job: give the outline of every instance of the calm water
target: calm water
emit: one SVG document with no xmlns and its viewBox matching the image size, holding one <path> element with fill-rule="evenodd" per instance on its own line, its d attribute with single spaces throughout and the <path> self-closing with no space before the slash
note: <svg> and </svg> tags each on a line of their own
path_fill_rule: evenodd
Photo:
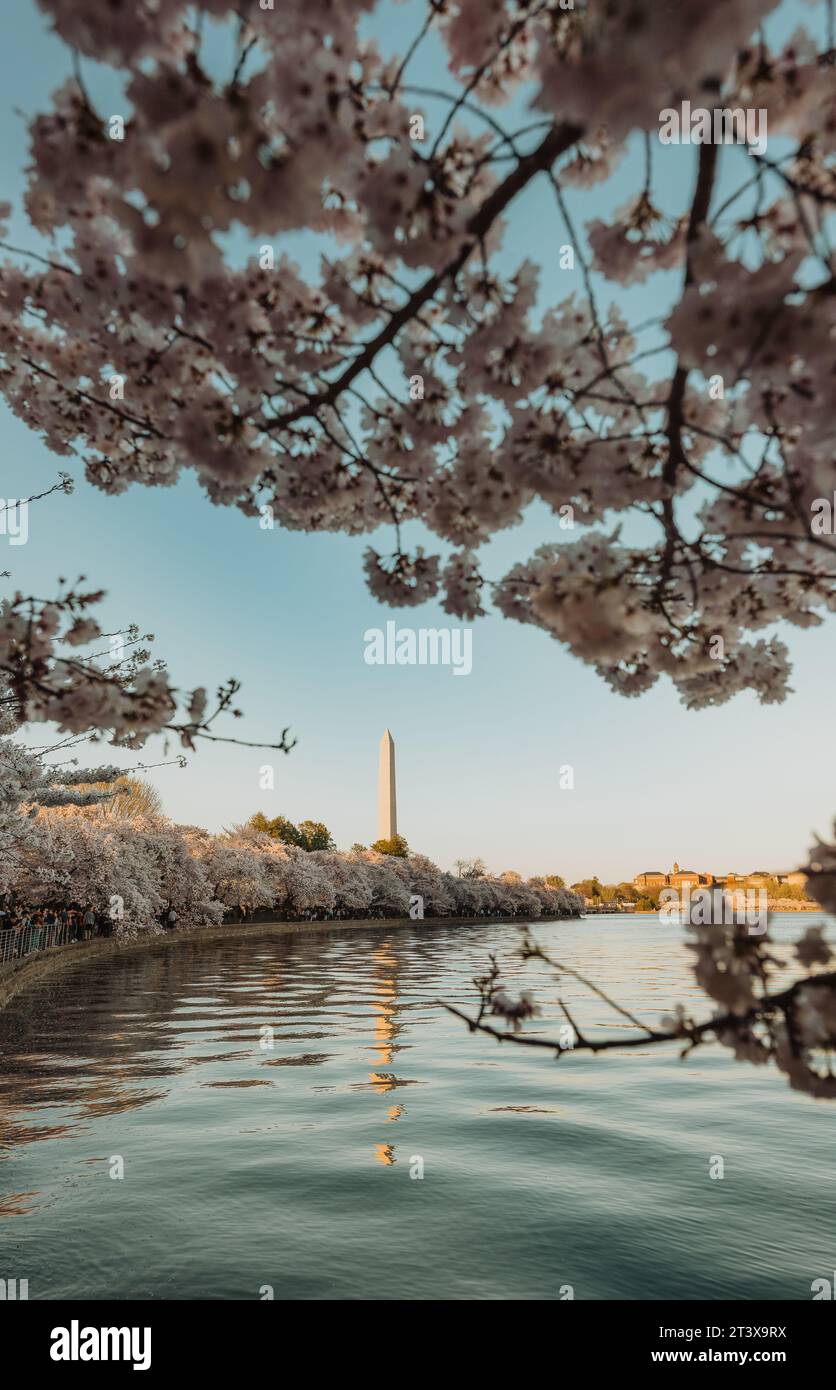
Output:
<svg viewBox="0 0 836 1390">
<path fill-rule="evenodd" d="M 835 1107 L 792 1093 L 775 1071 L 736 1064 L 715 1045 L 680 1063 L 675 1046 L 605 1056 L 567 1055 L 561 1060 L 471 1035 L 434 1000 L 469 1004 L 489 951 L 507 955 L 519 942 L 513 927 L 446 928 L 415 925 L 392 930 L 247 937 L 201 946 L 185 943 L 83 964 L 16 997 L 0 1017 L 0 1277 L 29 1278 L 29 1298 L 258 1298 L 267 1284 L 279 1299 L 549 1299 L 571 1284 L 577 1298 L 810 1298 L 810 1282 L 836 1268 Z M 648 918 L 599 918 L 535 928 L 544 946 L 652 1022 L 677 1000 L 699 1007 L 680 931 Z M 612 1015 L 574 983 L 559 988 L 582 1027 L 612 1028 Z M 507 974 L 535 987 L 555 1031 L 558 987 L 538 968 L 515 962 Z M 725 1159 L 724 1180 L 708 1178 L 712 1155 Z M 113 1156 L 124 1159 L 124 1179 L 110 1177 Z M 794 932 L 818 917 L 787 918 Z M 409 1177 L 422 1158 L 424 1180 Z"/>
</svg>

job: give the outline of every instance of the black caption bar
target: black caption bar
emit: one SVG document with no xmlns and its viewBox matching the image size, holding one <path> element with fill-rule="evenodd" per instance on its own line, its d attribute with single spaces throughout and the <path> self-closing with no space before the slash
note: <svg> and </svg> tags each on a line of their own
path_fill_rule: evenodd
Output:
<svg viewBox="0 0 836 1390">
<path fill-rule="evenodd" d="M 89 1379 L 126 1375 L 138 1384 L 183 1370 L 213 1377 L 261 1364 L 284 1376 L 301 1356 L 309 1360 L 322 1381 L 332 1359 L 335 1375 L 342 1375 L 359 1342 L 379 1356 L 408 1357 L 414 1375 L 422 1346 L 427 1346 L 427 1374 L 440 1371 L 436 1318 L 448 1319 L 458 1349 L 449 1361 L 450 1368 L 466 1355 L 478 1360 L 483 1346 L 496 1373 L 495 1357 L 527 1358 L 535 1343 L 551 1347 L 556 1374 L 570 1356 L 581 1359 L 588 1373 L 632 1370 L 664 1374 L 675 1366 L 697 1375 L 718 1366 L 798 1374 L 822 1360 L 832 1342 L 832 1317 L 816 1303 L 740 1302 L 595 1302 L 543 1300 L 556 1303 L 543 1322 L 520 1321 L 521 1304 L 508 1309 L 507 1323 L 503 1304 L 432 1304 L 434 1336 L 427 1340 L 426 1303 L 408 1306 L 377 1299 L 383 1306 L 362 1312 L 354 1303 L 324 1303 L 282 1305 L 276 1302 L 0 1302 L 0 1336 L 5 1347 L 19 1349 L 32 1376 L 60 1382 L 69 1377 Z M 373 1319 L 374 1332 L 360 1336 L 361 1319 Z"/>
</svg>

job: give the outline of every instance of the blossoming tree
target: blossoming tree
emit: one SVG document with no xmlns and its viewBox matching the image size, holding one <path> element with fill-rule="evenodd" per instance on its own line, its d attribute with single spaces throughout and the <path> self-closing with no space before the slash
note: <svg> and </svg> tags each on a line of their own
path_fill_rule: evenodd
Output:
<svg viewBox="0 0 836 1390">
<path fill-rule="evenodd" d="M 48 111 L 32 120 L 28 217 L 54 248 L 38 260 L 15 255 L 2 268 L 0 387 L 12 408 L 60 455 L 81 452 L 89 479 L 107 491 L 168 483 L 191 468 L 212 498 L 292 528 L 364 532 L 392 524 L 394 553 L 365 552 L 371 589 L 389 603 L 416 603 L 439 593 L 449 613 L 474 618 L 487 589 L 477 550 L 537 498 L 572 512 L 583 538 L 542 548 L 489 587 L 506 615 L 545 627 L 627 694 L 669 674 L 691 706 L 722 701 L 747 687 L 767 701 L 785 694 L 789 664 L 781 641 L 756 635 L 778 619 L 809 626 L 834 604 L 833 541 L 811 530 L 811 503 L 832 485 L 829 341 L 833 330 L 833 271 L 823 215 L 833 203 L 834 84 L 820 22 L 773 52 L 760 27 L 777 0 L 684 0 L 675 6 L 528 0 L 487 7 L 474 0 L 411 6 L 420 39 L 434 29 L 445 47 L 452 91 L 425 112 L 409 80 L 412 51 L 386 61 L 361 24 L 374 2 L 205 3 L 202 13 L 239 23 L 234 69 L 219 76 L 202 62 L 202 33 L 186 0 L 145 1 L 107 13 L 88 0 L 39 0 L 73 53 L 113 66 L 125 79 L 124 114 L 96 109 L 79 63 Z M 691 202 L 677 216 L 662 207 L 654 182 L 660 112 L 681 100 L 766 111 L 770 133 L 787 144 L 780 158 L 708 144 L 663 152 L 694 163 Z M 548 179 L 585 289 L 549 306 L 538 302 L 538 268 L 527 262 L 505 275 L 494 264 L 515 204 L 534 179 Z M 581 246 L 571 197 L 614 171 L 632 138 L 648 143 L 646 184 L 612 224 L 593 219 Z M 600 283 L 632 283 L 668 271 L 655 322 L 639 326 L 601 304 Z M 338 239 L 344 247 L 307 276 L 268 239 L 300 229 Z M 402 549 L 401 526 L 418 517 L 445 546 L 447 555 Z M 637 515 L 652 527 L 647 544 L 629 545 L 607 526 Z M 252 236 L 253 257 L 237 268 L 225 254 L 231 228 Z M 523 94 L 532 108 L 521 127 L 506 128 L 496 113 Z"/>
</svg>

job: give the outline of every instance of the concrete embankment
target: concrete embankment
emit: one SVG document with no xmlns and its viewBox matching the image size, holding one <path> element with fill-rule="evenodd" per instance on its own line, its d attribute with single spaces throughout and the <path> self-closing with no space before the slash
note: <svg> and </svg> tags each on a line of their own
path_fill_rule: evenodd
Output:
<svg viewBox="0 0 836 1390">
<path fill-rule="evenodd" d="M 129 939 L 115 937 L 68 944 L 37 952 L 0 966 L 0 1010 L 14 996 L 30 984 L 100 957 L 128 951 L 145 950 L 165 950 L 182 941 L 209 943 L 225 939 L 258 936 L 360 930 L 385 930 L 415 928 L 423 930 L 446 926 L 486 927 L 503 924 L 524 925 L 520 919 L 511 917 L 427 918 L 417 921 L 408 918 L 315 921 L 266 921 L 238 924 L 234 923 L 172 930 L 156 935 L 142 935 Z M 550 921 L 574 921 L 578 918 L 537 918 L 534 923 Z"/>
</svg>

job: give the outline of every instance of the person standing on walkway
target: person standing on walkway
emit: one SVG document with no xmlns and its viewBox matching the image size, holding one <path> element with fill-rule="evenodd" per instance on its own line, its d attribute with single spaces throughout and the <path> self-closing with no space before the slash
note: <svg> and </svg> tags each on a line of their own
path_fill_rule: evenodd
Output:
<svg viewBox="0 0 836 1390">
<path fill-rule="evenodd" d="M 19 958 L 26 954 L 28 949 L 28 943 L 29 929 L 32 923 L 31 913 L 24 911 L 17 918 L 14 924 L 15 935 L 14 956 Z"/>
<path fill-rule="evenodd" d="M 29 950 L 40 950 L 44 944 L 44 936 L 45 932 L 43 922 L 43 914 L 37 911 L 33 916 L 30 934 Z"/>
</svg>

